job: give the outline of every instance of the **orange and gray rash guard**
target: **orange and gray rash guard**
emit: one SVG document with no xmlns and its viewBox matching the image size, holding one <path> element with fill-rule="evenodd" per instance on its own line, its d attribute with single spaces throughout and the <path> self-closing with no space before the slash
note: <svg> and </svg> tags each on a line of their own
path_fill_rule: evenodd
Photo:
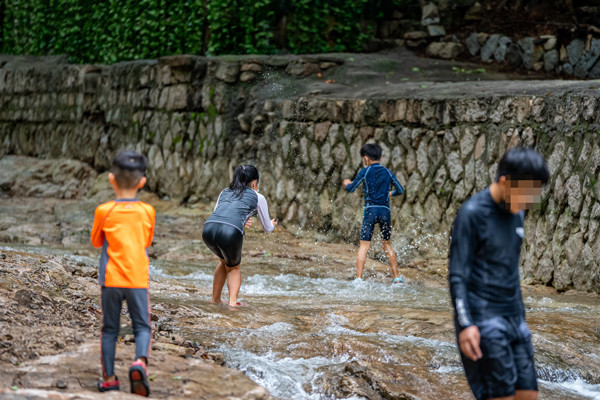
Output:
<svg viewBox="0 0 600 400">
<path fill-rule="evenodd" d="M 102 204 L 95 209 L 94 222 L 91 234 L 91 242 L 94 247 L 102 247 L 98 280 L 99 284 L 106 287 L 135 288 L 149 288 L 149 261 L 146 250 L 152 243 L 155 220 L 155 211 L 153 207 L 135 199 L 118 199 Z"/>
<path fill-rule="evenodd" d="M 451 295 L 456 317 L 461 330 L 478 322 L 497 316 L 508 316 L 525 315 L 521 296 L 519 272 L 519 260 L 522 241 L 524 234 L 523 221 L 524 213 L 512 214 L 501 205 L 495 202 L 488 188 L 473 196 L 463 204 L 456 217 L 452 228 L 449 261 L 449 279 Z"/>
</svg>

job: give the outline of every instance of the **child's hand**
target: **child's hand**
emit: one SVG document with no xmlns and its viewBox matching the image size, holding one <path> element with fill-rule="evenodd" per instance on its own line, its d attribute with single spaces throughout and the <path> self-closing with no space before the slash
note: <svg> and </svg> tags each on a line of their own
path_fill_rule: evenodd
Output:
<svg viewBox="0 0 600 400">
<path fill-rule="evenodd" d="M 349 179 L 344 179 L 343 182 L 342 181 L 344 187 L 345 187 L 353 182 Z"/>
<path fill-rule="evenodd" d="M 252 218 L 249 218 L 246 223 L 245 225 L 245 229 L 246 229 L 252 226 L 253 222 Z"/>
<path fill-rule="evenodd" d="M 272 224 L 276 227 L 278 224 L 277 218 L 271 220 Z"/>
</svg>

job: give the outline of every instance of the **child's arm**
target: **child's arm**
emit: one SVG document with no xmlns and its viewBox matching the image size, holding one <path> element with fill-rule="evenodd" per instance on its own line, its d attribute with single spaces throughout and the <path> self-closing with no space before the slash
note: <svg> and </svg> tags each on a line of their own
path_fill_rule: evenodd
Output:
<svg viewBox="0 0 600 400">
<path fill-rule="evenodd" d="M 149 206 L 150 212 L 149 214 L 151 222 L 152 225 L 150 230 L 149 231 L 148 239 L 147 241 L 146 248 L 150 247 L 152 244 L 154 234 L 155 222 L 155 209 L 151 206 Z"/>
<path fill-rule="evenodd" d="M 356 177 L 353 181 L 348 182 L 348 180 L 344 180 L 344 186 L 347 191 L 351 193 L 357 188 L 364 179 L 366 174 L 366 168 L 362 168 L 364 169 L 361 169 Z"/>
<path fill-rule="evenodd" d="M 104 243 L 104 233 L 102 229 L 102 224 L 105 218 L 105 214 L 100 207 L 97 207 L 94 214 L 94 219 L 93 226 L 91 232 L 91 242 L 94 247 L 102 247 Z"/>
<path fill-rule="evenodd" d="M 471 273 L 473 256 L 475 251 L 474 246 L 476 242 L 476 232 L 473 225 L 476 224 L 475 217 L 470 209 L 463 206 L 459 211 L 453 225 L 451 232 L 451 239 L 449 257 L 449 279 L 451 299 L 457 316 L 460 330 L 474 325 L 467 304 L 467 297 L 468 289 L 467 285 Z"/>
<path fill-rule="evenodd" d="M 392 185 L 394 186 L 395 190 L 391 192 L 391 196 L 396 196 L 404 194 L 405 192 L 403 187 L 398 180 L 393 172 L 390 171 L 390 172 L 392 179 Z"/>
<path fill-rule="evenodd" d="M 265 232 L 270 233 L 274 230 L 277 223 L 273 220 L 270 219 L 269 214 L 267 202 L 265 198 L 262 194 L 257 193 L 258 197 L 258 201 L 257 210 L 258 217 Z"/>
</svg>

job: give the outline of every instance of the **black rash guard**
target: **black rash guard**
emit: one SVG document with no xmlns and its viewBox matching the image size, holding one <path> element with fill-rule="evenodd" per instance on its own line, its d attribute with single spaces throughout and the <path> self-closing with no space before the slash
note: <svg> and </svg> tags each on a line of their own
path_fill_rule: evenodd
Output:
<svg viewBox="0 0 600 400">
<path fill-rule="evenodd" d="M 513 214 L 505 209 L 503 205 L 495 203 L 488 188 L 473 196 L 463 204 L 456 217 L 452 228 L 449 261 L 449 276 L 450 290 L 456 318 L 461 330 L 478 322 L 497 316 L 508 316 L 525 315 L 521 296 L 519 272 L 519 259 L 524 230 L 523 225 L 524 213 Z"/>
</svg>

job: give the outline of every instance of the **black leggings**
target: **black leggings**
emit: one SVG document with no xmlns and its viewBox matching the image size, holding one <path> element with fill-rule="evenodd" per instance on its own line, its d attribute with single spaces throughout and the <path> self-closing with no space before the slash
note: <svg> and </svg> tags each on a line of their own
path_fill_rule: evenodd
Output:
<svg viewBox="0 0 600 400">
<path fill-rule="evenodd" d="M 241 263 L 241 257 L 243 242 L 243 235 L 236 227 L 226 224 L 209 222 L 204 225 L 202 235 L 203 240 L 209 249 L 222 260 L 224 260 L 227 267 L 235 267 Z"/>
</svg>

